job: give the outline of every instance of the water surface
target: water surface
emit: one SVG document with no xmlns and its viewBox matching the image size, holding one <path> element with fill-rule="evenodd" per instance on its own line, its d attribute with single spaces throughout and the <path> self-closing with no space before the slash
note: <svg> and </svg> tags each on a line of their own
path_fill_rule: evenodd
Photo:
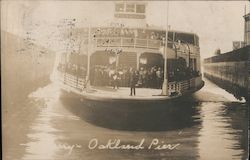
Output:
<svg viewBox="0 0 250 160">
<path fill-rule="evenodd" d="M 248 108 L 244 102 L 237 101 L 234 97 L 210 82 L 206 80 L 206 86 L 192 97 L 180 103 L 185 107 L 185 112 L 181 111 L 174 114 L 171 118 L 167 117 L 161 122 L 163 130 L 157 131 L 130 131 L 109 129 L 89 123 L 67 109 L 68 108 L 59 97 L 60 93 L 60 89 L 57 85 L 52 83 L 31 93 L 28 99 L 21 104 L 22 108 L 16 111 L 15 115 L 8 113 L 10 116 L 4 123 L 5 127 L 3 133 L 6 136 L 3 143 L 5 147 L 4 152 L 4 159 L 9 160 L 17 159 L 26 160 L 85 160 L 102 159 L 106 160 L 129 159 L 135 159 L 198 160 L 215 160 L 246 159 L 247 155 L 248 117 Z M 145 148 L 137 150 L 107 149 L 89 149 L 88 145 L 93 138 L 97 139 L 99 144 L 105 144 L 110 140 L 119 139 L 122 144 L 129 144 L 134 145 L 139 144 L 143 139 Z M 159 144 L 178 144 L 178 146 L 172 150 L 168 149 L 158 150 L 147 148 L 155 138 L 159 141 Z"/>
</svg>

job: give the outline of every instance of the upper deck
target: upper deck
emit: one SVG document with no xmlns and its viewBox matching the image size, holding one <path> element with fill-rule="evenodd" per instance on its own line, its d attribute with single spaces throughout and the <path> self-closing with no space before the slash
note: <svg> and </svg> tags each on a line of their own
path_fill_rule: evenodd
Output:
<svg viewBox="0 0 250 160">
<path fill-rule="evenodd" d="M 90 44 L 93 51 L 102 50 L 112 49 L 112 48 L 133 51 L 144 50 L 142 51 L 146 52 L 160 53 L 160 51 L 163 47 L 165 43 L 166 30 L 162 29 L 156 29 L 148 27 L 144 28 L 132 28 L 120 26 L 114 26 L 110 27 L 101 27 L 77 28 L 67 33 L 73 37 L 78 37 L 79 41 L 81 42 L 82 48 L 88 47 L 88 41 L 90 41 Z M 179 52 L 179 54 L 187 54 L 187 52 L 194 56 L 199 56 L 199 50 L 200 52 L 199 43 L 199 38 L 196 34 L 177 31 L 168 31 L 168 48 L 174 50 L 175 52 Z"/>
<path fill-rule="evenodd" d="M 114 3 L 114 15 L 113 19 L 110 24 L 103 23 L 102 26 L 91 26 L 80 28 L 67 28 L 66 35 L 69 38 L 71 38 L 75 41 L 77 41 L 76 49 L 80 54 L 84 52 L 92 52 L 87 54 L 90 54 L 99 51 L 121 50 L 125 52 L 135 52 L 140 53 L 145 52 L 162 54 L 166 39 L 166 29 L 161 27 L 149 26 L 146 21 L 147 2 L 139 1 L 120 1 Z M 195 34 L 186 32 L 169 30 L 167 34 L 168 36 L 167 40 L 168 45 L 168 49 L 173 50 L 168 53 L 168 58 L 176 58 L 177 56 L 184 57 L 188 54 L 194 58 L 199 56 L 200 49 L 199 46 L 199 37 Z M 80 47 L 82 51 L 79 50 Z"/>
</svg>

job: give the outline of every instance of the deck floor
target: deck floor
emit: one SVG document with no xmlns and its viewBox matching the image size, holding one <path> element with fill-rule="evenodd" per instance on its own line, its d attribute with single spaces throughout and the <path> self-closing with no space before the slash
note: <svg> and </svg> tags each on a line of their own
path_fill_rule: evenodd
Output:
<svg viewBox="0 0 250 160">
<path fill-rule="evenodd" d="M 162 96 L 161 94 L 162 90 L 161 89 L 141 88 L 136 88 L 136 95 L 134 96 L 130 96 L 130 88 L 126 87 L 121 87 L 118 89 L 113 89 L 113 87 L 95 87 L 91 86 L 89 89 L 85 89 L 82 91 L 80 91 L 71 87 L 64 85 L 64 87 L 63 88 L 69 91 L 73 91 L 87 98 L 94 99 L 111 99 L 138 100 L 154 100 L 167 99 L 171 97 L 167 96 Z"/>
</svg>

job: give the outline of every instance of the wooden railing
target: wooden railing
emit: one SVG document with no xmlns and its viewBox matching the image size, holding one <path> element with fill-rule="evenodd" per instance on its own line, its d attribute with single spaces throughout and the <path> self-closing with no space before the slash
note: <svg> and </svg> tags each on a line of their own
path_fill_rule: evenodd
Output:
<svg viewBox="0 0 250 160">
<path fill-rule="evenodd" d="M 67 73 L 63 73 L 63 75 L 61 79 L 63 82 L 65 84 L 69 86 L 77 89 L 82 89 L 80 90 L 84 89 L 86 82 L 85 78 L 81 77 L 78 77 Z"/>
<path fill-rule="evenodd" d="M 132 38 L 116 37 L 115 37 L 99 37 L 94 39 L 94 43 L 96 47 L 124 47 L 141 48 L 158 49 L 162 46 L 162 40 L 143 39 L 136 38 Z"/>
<path fill-rule="evenodd" d="M 92 44 L 93 42 L 94 47 L 100 48 L 98 47 L 103 47 L 107 48 L 112 47 L 120 48 L 124 47 L 133 48 L 137 48 L 152 49 L 159 50 L 162 46 L 163 48 L 163 42 L 162 40 L 152 39 L 144 39 L 136 38 L 118 37 L 96 37 L 98 38 L 94 38 Z M 175 51 L 175 49 L 181 52 L 185 53 L 189 52 L 188 51 L 185 44 L 178 45 L 178 43 L 169 41 L 168 43 L 168 47 L 174 49 Z M 195 54 L 199 53 L 199 47 L 189 44 L 191 54 Z"/>
<path fill-rule="evenodd" d="M 97 37 L 90 40 L 90 42 L 94 49 L 101 48 L 113 48 L 111 47 L 118 48 L 126 47 L 129 48 L 139 48 L 155 50 L 159 51 L 160 48 L 164 46 L 163 42 L 162 40 L 154 39 L 145 39 L 137 38 L 119 37 Z M 188 54 L 188 52 L 187 45 L 183 43 L 182 42 L 180 46 L 179 43 L 171 41 L 168 41 L 168 48 L 170 48 L 178 51 L 179 52 Z M 189 44 L 191 54 L 198 54 L 200 51 L 199 47 L 191 44 Z M 86 42 L 87 43 L 82 43 L 83 46 L 81 47 L 88 47 L 88 40 L 87 38 L 83 38 L 84 42 Z"/>
<path fill-rule="evenodd" d="M 186 80 L 178 82 L 169 82 L 168 85 L 168 89 L 170 93 L 173 92 L 182 93 L 188 91 L 189 89 L 193 89 L 201 85 L 202 81 L 202 79 L 200 75 L 199 77 L 195 77 L 188 80 Z"/>
</svg>

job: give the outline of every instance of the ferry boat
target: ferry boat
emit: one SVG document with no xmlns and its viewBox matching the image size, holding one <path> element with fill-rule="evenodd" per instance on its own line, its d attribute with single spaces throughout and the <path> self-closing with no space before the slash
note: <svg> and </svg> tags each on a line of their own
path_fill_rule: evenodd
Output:
<svg viewBox="0 0 250 160">
<path fill-rule="evenodd" d="M 67 53 L 61 56 L 61 61 L 58 66 L 59 75 L 62 88 L 62 96 L 64 101 L 76 103 L 71 108 L 77 113 L 84 114 L 85 118 L 91 121 L 96 120 L 103 124 L 104 121 L 99 117 L 106 117 L 106 120 L 111 117 L 106 115 L 116 116 L 116 119 L 123 117 L 127 120 L 129 115 L 135 115 L 143 111 L 158 108 L 166 108 L 174 103 L 179 101 L 183 96 L 188 95 L 202 88 L 204 84 L 201 76 L 199 38 L 195 33 L 191 33 L 166 29 L 159 27 L 146 25 L 146 11 L 147 3 L 143 2 L 120 2 L 115 2 L 114 23 L 104 26 L 92 26 L 67 30 L 66 34 L 69 40 L 74 42 L 78 41 L 77 45 Z M 129 96 L 130 91 L 129 78 L 131 68 L 137 72 L 138 79 L 136 85 L 136 92 L 141 91 L 142 95 Z M 167 90 L 166 94 L 162 94 L 164 77 L 167 79 Z M 78 36 L 78 40 L 73 38 Z M 165 77 L 164 72 L 168 74 Z M 166 39 L 168 37 L 165 45 Z"/>
</svg>

